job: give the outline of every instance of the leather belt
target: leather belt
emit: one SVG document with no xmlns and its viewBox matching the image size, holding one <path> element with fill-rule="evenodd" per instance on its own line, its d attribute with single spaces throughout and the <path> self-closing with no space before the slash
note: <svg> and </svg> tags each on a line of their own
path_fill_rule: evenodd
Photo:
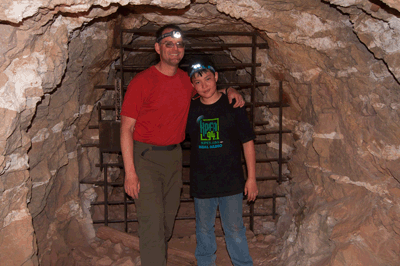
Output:
<svg viewBox="0 0 400 266">
<path fill-rule="evenodd" d="M 176 148 L 177 146 L 177 144 L 172 144 L 174 145 L 162 146 L 151 146 L 151 147 L 144 150 L 141 154 L 143 157 L 145 153 L 150 150 L 157 151 L 170 151 Z"/>
</svg>

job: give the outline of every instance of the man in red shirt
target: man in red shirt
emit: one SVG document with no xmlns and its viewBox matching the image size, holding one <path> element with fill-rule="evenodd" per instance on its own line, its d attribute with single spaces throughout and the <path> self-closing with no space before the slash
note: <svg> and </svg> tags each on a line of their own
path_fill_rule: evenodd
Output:
<svg viewBox="0 0 400 266">
<path fill-rule="evenodd" d="M 175 217 L 179 206 L 182 183 L 182 152 L 179 143 L 184 140 L 187 119 L 191 98 L 195 92 L 187 73 L 177 67 L 184 55 L 184 45 L 181 30 L 177 25 L 169 24 L 159 29 L 156 34 L 155 50 L 160 55 L 160 62 L 136 75 L 129 84 L 124 100 L 121 113 L 121 144 L 125 173 L 125 192 L 134 199 L 139 223 L 140 250 L 142 266 L 166 266 L 167 244 L 172 234 Z M 230 102 L 235 97 L 238 106 L 244 106 L 244 100 L 235 90 L 229 89 Z"/>
</svg>

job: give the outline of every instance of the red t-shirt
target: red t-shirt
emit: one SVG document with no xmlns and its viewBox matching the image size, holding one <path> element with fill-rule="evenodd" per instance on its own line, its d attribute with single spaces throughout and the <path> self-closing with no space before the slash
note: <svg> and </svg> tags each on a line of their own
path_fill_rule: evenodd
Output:
<svg viewBox="0 0 400 266">
<path fill-rule="evenodd" d="M 136 119 L 135 129 L 133 135 L 133 139 L 142 142 L 160 146 L 164 146 L 173 144 L 177 144 L 183 141 L 185 137 L 185 131 L 190 103 L 194 90 L 188 75 L 179 68 L 174 76 L 168 76 L 161 73 L 153 66 L 139 73 L 132 79 L 128 86 L 122 106 L 121 115 Z"/>
</svg>

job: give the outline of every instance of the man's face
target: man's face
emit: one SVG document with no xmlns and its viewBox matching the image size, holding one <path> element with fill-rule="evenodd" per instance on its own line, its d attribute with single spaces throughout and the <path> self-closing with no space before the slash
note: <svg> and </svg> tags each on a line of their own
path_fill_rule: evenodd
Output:
<svg viewBox="0 0 400 266">
<path fill-rule="evenodd" d="M 184 48 L 182 45 L 183 41 L 182 38 L 174 38 L 170 36 L 163 38 L 160 42 L 155 44 L 155 48 L 156 52 L 160 55 L 160 60 L 161 62 L 171 66 L 178 66 L 179 63 L 182 59 L 184 55 Z M 166 28 L 162 33 L 163 34 L 173 31 L 175 29 L 170 29 Z"/>
</svg>

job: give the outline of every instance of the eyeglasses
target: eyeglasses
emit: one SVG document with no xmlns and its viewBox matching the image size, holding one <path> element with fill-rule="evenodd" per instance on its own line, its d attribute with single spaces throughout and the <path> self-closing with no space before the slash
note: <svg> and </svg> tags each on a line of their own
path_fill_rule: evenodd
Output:
<svg viewBox="0 0 400 266">
<path fill-rule="evenodd" d="M 185 46 L 186 45 L 182 42 L 173 43 L 172 41 L 167 41 L 159 44 L 163 44 L 168 48 L 173 48 L 176 44 L 176 46 L 179 50 L 179 48 L 184 48 Z"/>
</svg>

